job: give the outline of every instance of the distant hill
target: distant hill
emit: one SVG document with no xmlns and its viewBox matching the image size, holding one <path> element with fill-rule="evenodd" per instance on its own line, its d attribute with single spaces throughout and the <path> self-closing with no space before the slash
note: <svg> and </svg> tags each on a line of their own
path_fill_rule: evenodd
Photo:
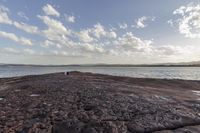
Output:
<svg viewBox="0 0 200 133">
<path fill-rule="evenodd" d="M 163 65 L 176 66 L 200 66 L 200 61 L 194 61 L 190 62 L 186 62 L 172 63 L 167 63 L 155 64 L 158 65 Z"/>
</svg>

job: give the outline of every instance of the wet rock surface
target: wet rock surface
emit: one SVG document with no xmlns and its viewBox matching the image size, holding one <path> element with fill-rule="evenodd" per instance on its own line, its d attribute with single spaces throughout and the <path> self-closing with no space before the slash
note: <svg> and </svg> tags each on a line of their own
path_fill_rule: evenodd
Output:
<svg viewBox="0 0 200 133">
<path fill-rule="evenodd" d="M 200 133 L 200 106 L 199 95 L 195 95 L 193 91 L 200 91 L 200 81 L 171 80 L 157 79 L 141 79 L 125 77 L 120 77 L 96 74 L 75 72 L 70 72 L 68 76 L 63 73 L 51 74 L 0 79 L 0 133 L 142 133 L 146 132 L 165 133 L 178 133 L 185 132 Z"/>
</svg>

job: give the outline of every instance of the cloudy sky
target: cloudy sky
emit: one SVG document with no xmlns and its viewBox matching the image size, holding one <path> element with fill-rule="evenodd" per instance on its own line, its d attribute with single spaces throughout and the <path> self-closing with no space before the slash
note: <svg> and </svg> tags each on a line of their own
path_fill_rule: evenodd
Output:
<svg viewBox="0 0 200 133">
<path fill-rule="evenodd" d="M 41 64 L 76 64 L 95 63 L 134 64 L 153 63 L 176 62 L 182 62 L 200 60 L 200 1 L 198 0 L 136 0 L 60 0 L 0 0 L 0 63 Z"/>
</svg>

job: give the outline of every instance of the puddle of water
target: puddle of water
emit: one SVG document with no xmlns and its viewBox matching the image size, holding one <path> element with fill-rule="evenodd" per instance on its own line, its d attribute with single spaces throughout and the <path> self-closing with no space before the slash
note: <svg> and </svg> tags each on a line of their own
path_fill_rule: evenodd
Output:
<svg viewBox="0 0 200 133">
<path fill-rule="evenodd" d="M 0 98 L 0 102 L 1 101 L 5 98 Z"/>
<path fill-rule="evenodd" d="M 37 94 L 32 94 L 29 96 L 33 97 L 37 97 L 41 95 Z"/>
<path fill-rule="evenodd" d="M 192 91 L 194 94 L 200 96 L 200 91 Z"/>
<path fill-rule="evenodd" d="M 153 97 L 157 97 L 155 98 L 159 99 L 168 101 L 169 99 L 163 96 L 154 95 L 156 96 Z"/>
</svg>

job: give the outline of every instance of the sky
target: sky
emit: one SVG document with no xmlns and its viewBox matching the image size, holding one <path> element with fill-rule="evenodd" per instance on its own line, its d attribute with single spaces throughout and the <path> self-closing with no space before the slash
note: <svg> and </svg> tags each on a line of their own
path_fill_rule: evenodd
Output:
<svg viewBox="0 0 200 133">
<path fill-rule="evenodd" d="M 147 64 L 158 63 L 200 61 L 200 0 L 169 0 L 165 1 L 159 0 L 83 0 L 25 0 L 0 0 L 0 63 L 19 64 L 51 64 L 55 65 L 76 64 L 94 64 L 98 63 L 117 64 Z"/>
</svg>

